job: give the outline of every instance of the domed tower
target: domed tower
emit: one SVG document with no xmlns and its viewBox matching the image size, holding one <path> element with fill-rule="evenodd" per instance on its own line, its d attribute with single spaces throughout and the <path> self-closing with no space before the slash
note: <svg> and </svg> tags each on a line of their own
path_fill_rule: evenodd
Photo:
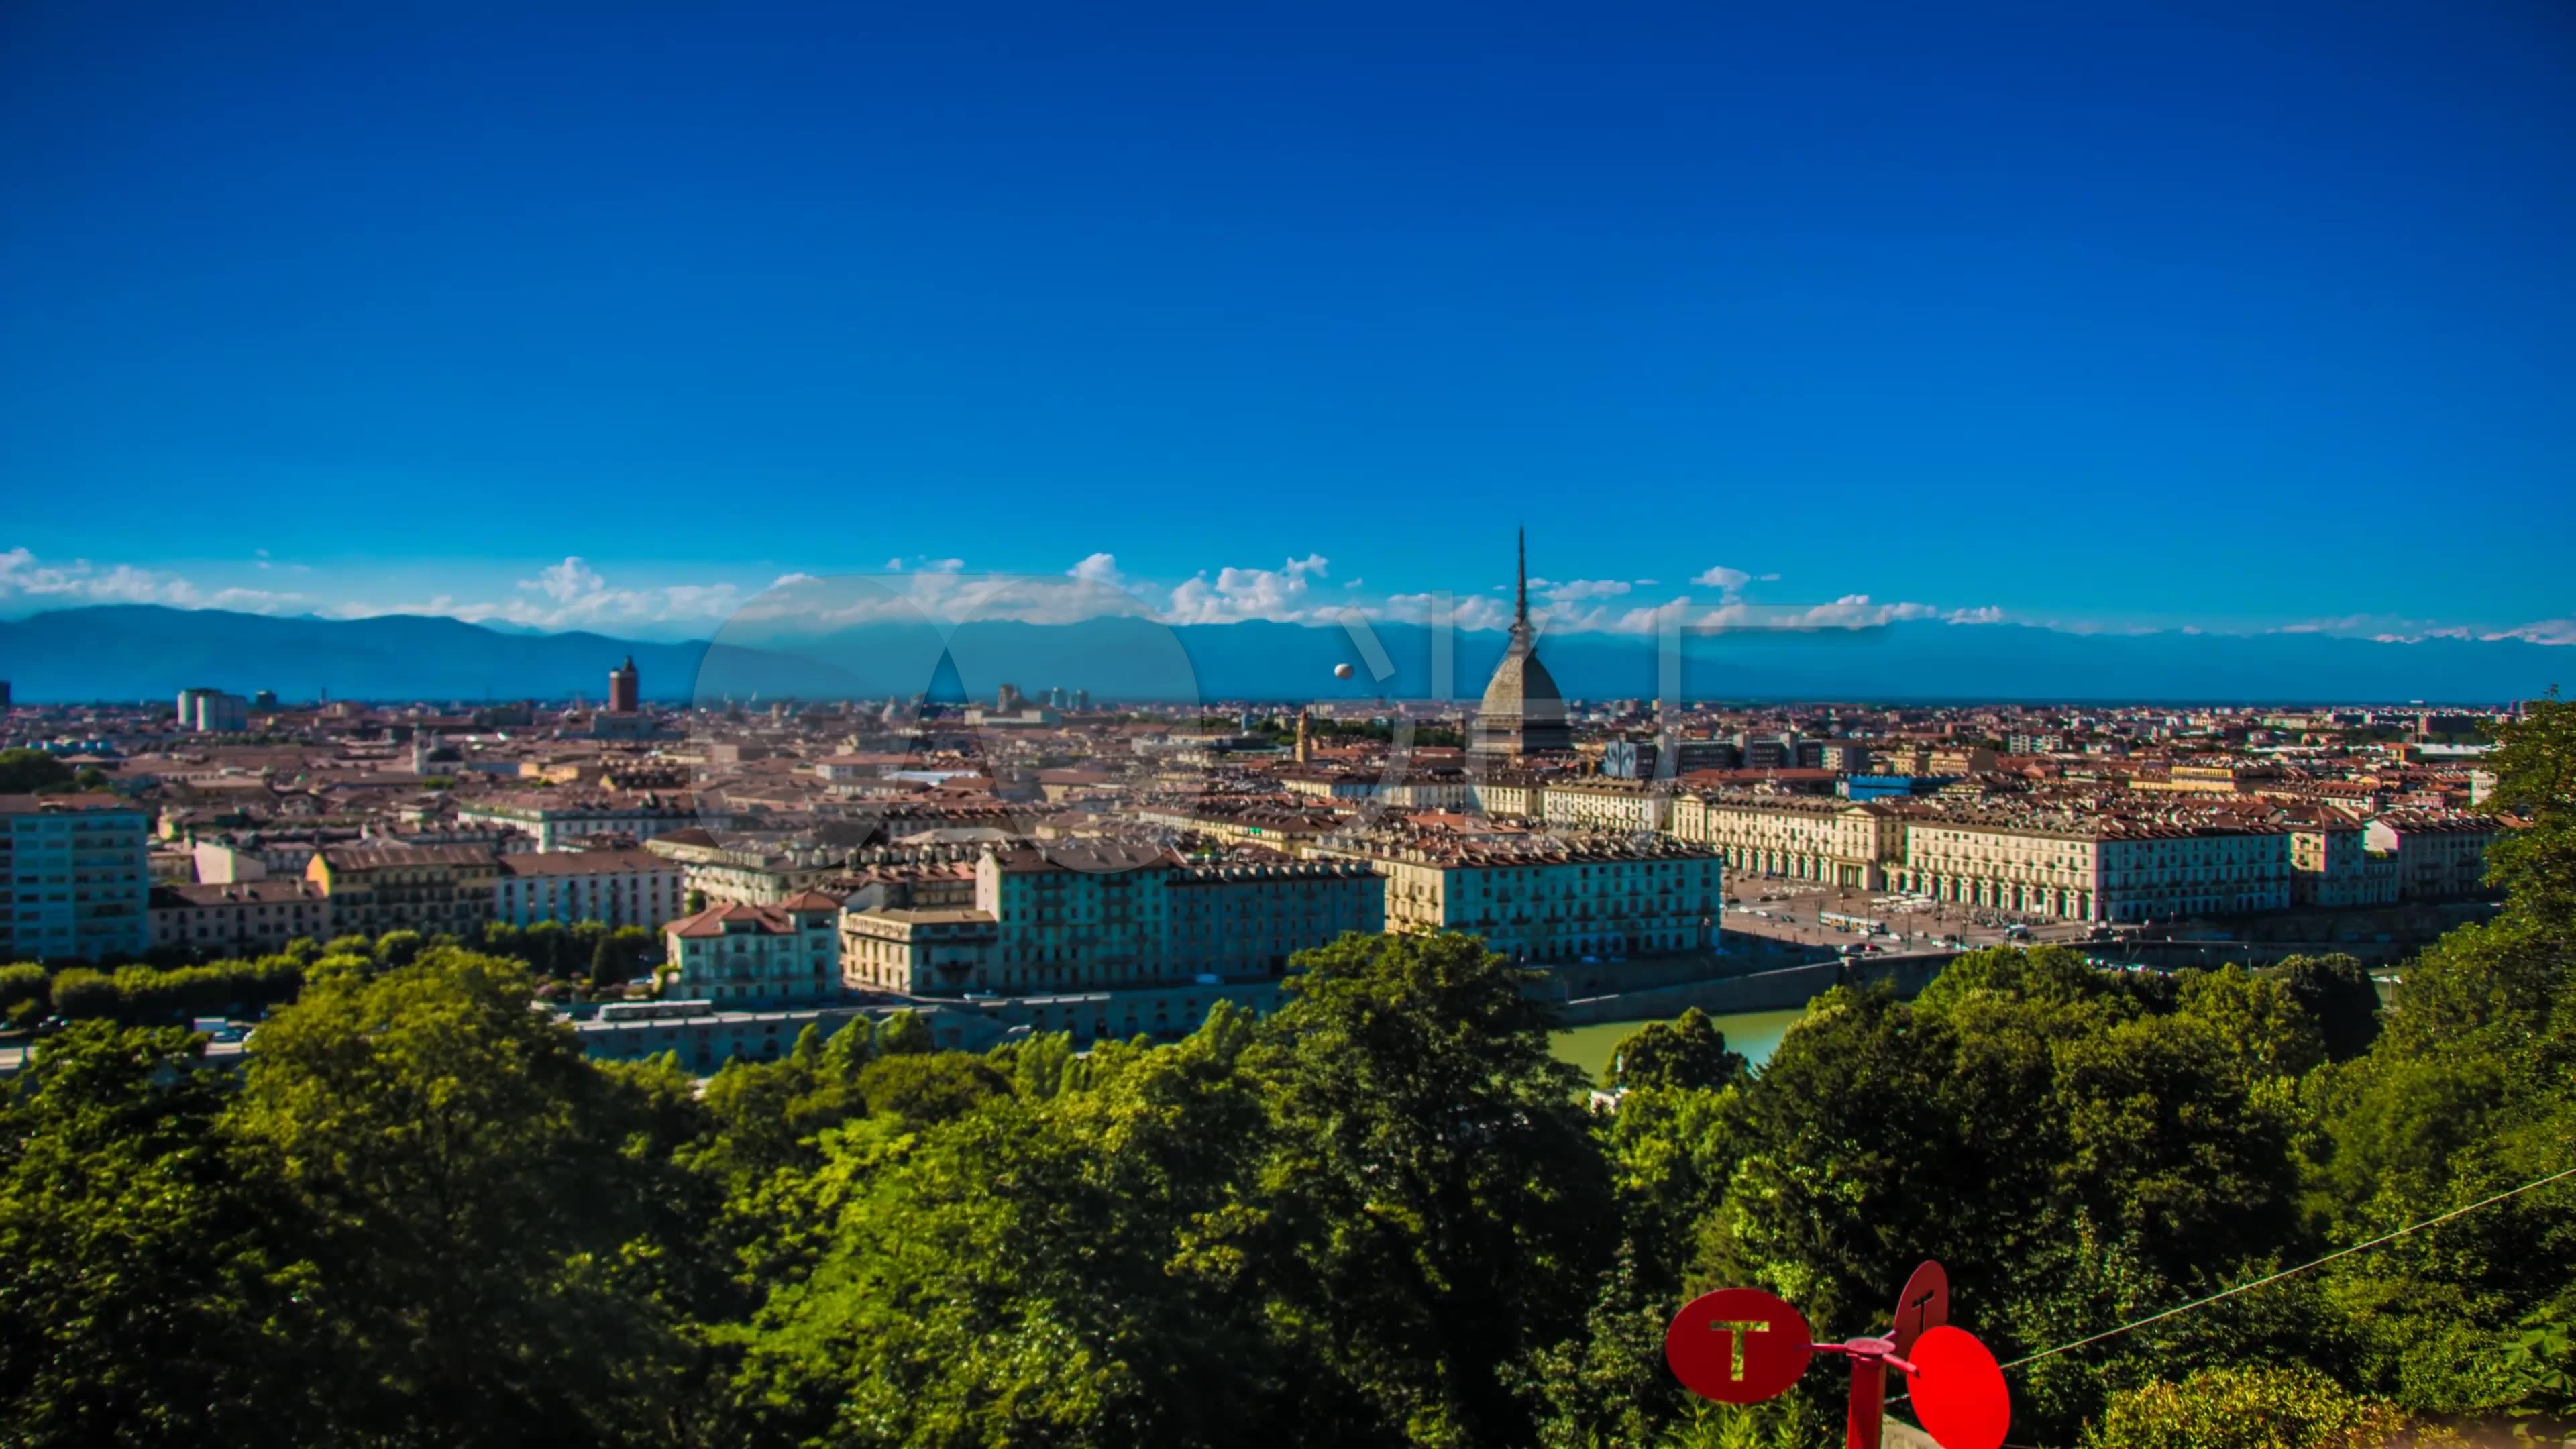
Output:
<svg viewBox="0 0 2576 1449">
<path fill-rule="evenodd" d="M 1515 616 L 1507 652 L 1490 679 L 1471 725 L 1468 747 L 1470 754 L 1489 761 L 1521 759 L 1530 755 L 1571 751 L 1572 741 L 1564 703 L 1554 680 L 1537 656 L 1527 597 L 1525 529 L 1520 536 Z"/>
</svg>

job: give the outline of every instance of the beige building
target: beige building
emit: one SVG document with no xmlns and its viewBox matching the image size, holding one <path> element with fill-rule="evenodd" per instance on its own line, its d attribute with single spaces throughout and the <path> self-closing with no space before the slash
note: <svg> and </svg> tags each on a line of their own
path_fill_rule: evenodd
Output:
<svg viewBox="0 0 2576 1449">
<path fill-rule="evenodd" d="M 1642 833 L 1664 830 L 1668 822 L 1673 798 L 1652 781 L 1594 776 L 1550 785 L 1539 791 L 1539 819 L 1552 828 Z"/>
<path fill-rule="evenodd" d="M 995 917 L 971 907 L 952 906 L 933 908 L 904 907 L 845 911 L 840 918 L 843 982 L 851 988 L 909 995 L 950 995 L 987 986 L 999 933 Z"/>
<path fill-rule="evenodd" d="M 2397 898 L 2404 901 L 2436 901 L 2474 898 L 2491 893 L 2486 878 L 2488 848 L 2498 832 L 2498 823 L 2493 817 L 2431 810 L 2400 810 L 2383 813 L 2368 824 L 2366 838 L 2369 849 L 2394 856 Z"/>
<path fill-rule="evenodd" d="M 149 908 L 151 944 L 218 955 L 252 956 L 276 952 L 300 937 L 326 941 L 334 932 L 330 898 L 314 882 L 300 879 L 158 885 L 151 889 Z"/>
<path fill-rule="evenodd" d="M 1712 851 L 1682 842 L 1639 843 L 1622 837 L 1423 837 L 1355 844 L 1386 880 L 1386 929 L 1407 932 L 1463 931 L 1483 937 L 1490 948 L 1519 962 L 1554 964 L 1707 951 L 1715 946 L 1721 902 L 1721 863 Z"/>
<path fill-rule="evenodd" d="M 2330 814 L 2328 821 L 2294 827 L 2290 834 L 2293 905 L 2330 908 L 2379 906 L 2396 902 L 2398 883 L 2395 855 L 2367 848 L 2367 827 L 2360 821 Z"/>
<path fill-rule="evenodd" d="M 1885 886 L 1889 866 L 1901 857 L 1903 838 L 1896 813 L 1885 805 L 1837 799 L 1754 794 L 1740 791 L 1687 793 L 1673 802 L 1672 831 L 1678 838 L 1715 849 L 1738 876 L 1763 876 L 1874 890 Z"/>
<path fill-rule="evenodd" d="M 370 842 L 323 848 L 308 862 L 305 878 L 331 899 L 335 930 L 373 936 L 395 930 L 412 930 L 426 934 L 451 933 L 472 940 L 493 917 L 499 867 L 493 852 L 481 845 L 402 845 Z"/>
<path fill-rule="evenodd" d="M 2289 831 L 2283 828 L 2039 816 L 1997 819 L 1953 815 L 1906 823 L 1903 864 L 1891 874 L 1896 888 L 1971 907 L 2025 916 L 2120 922 L 2247 914 L 2286 908 L 2291 903 Z"/>
</svg>

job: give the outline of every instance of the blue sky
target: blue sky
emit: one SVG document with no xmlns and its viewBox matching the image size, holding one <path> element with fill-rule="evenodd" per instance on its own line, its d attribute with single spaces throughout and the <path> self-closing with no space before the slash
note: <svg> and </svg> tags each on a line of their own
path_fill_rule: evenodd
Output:
<svg viewBox="0 0 2576 1449">
<path fill-rule="evenodd" d="M 98 6 L 35 0 L 0 17 L 1 614 L 123 597 L 324 614 L 405 608 L 644 634 L 696 633 L 782 575 L 933 567 L 1058 576 L 1084 562 L 1171 617 L 1297 616 L 1443 589 L 1493 596 L 1521 520 L 1564 627 L 1611 627 L 1664 603 L 2137 627 L 2576 634 L 2567 566 L 2576 522 L 2576 14 L 2559 4 L 2086 6 L 1014 7 Z"/>
</svg>

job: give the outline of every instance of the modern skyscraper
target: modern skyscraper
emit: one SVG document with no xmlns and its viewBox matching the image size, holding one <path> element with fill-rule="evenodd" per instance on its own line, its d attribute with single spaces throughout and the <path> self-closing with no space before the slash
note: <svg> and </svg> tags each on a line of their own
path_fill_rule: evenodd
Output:
<svg viewBox="0 0 2576 1449">
<path fill-rule="evenodd" d="M 607 709 L 610 713 L 633 713 L 638 711 L 640 683 L 638 671 L 630 654 L 619 667 L 611 671 Z"/>
<path fill-rule="evenodd" d="M 1492 676 L 1470 727 L 1469 753 L 1486 760 L 1519 759 L 1534 754 L 1571 751 L 1572 742 L 1563 701 L 1554 680 L 1537 656 L 1527 597 L 1526 543 L 1524 530 L 1520 536 L 1515 615 L 1508 650 Z"/>
</svg>

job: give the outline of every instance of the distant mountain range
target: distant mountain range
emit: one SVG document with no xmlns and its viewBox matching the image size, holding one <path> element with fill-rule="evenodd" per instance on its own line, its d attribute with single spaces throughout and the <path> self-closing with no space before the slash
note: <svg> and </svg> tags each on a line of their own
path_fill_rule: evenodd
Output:
<svg viewBox="0 0 2576 1449">
<path fill-rule="evenodd" d="M 713 643 L 625 641 L 591 633 L 528 634 L 433 617 L 392 616 L 340 621 L 135 605 L 59 610 L 0 623 L 0 675 L 24 702 L 159 700 L 198 684 L 304 702 L 319 697 L 451 701 L 602 698 L 609 669 L 631 654 L 650 700 L 882 698 L 934 690 L 989 700 L 1005 681 L 1033 694 L 1055 686 L 1087 689 L 1095 700 L 1407 699 L 1431 694 L 1434 640 L 1421 626 L 1375 625 L 1390 675 L 1374 679 L 1368 650 L 1343 629 L 1257 622 L 1169 627 L 1130 617 L 1066 624 L 966 623 L 943 635 L 927 627 L 877 624 L 805 636 L 778 628 Z M 2576 675 L 2576 650 L 2514 640 L 2384 643 L 2314 634 L 2077 634 L 2018 624 L 1959 625 L 1922 621 L 1866 629 L 1689 637 L 1678 669 L 1685 698 L 1882 701 L 2499 702 L 2531 696 Z M 1653 697 L 1659 672 L 1653 641 L 1606 633 L 1543 638 L 1540 654 L 1569 698 Z M 1500 633 L 1460 633 L 1455 639 L 1451 694 L 1475 697 L 1505 645 Z M 1349 682 L 1331 673 L 1342 662 L 1355 666 Z"/>
</svg>

